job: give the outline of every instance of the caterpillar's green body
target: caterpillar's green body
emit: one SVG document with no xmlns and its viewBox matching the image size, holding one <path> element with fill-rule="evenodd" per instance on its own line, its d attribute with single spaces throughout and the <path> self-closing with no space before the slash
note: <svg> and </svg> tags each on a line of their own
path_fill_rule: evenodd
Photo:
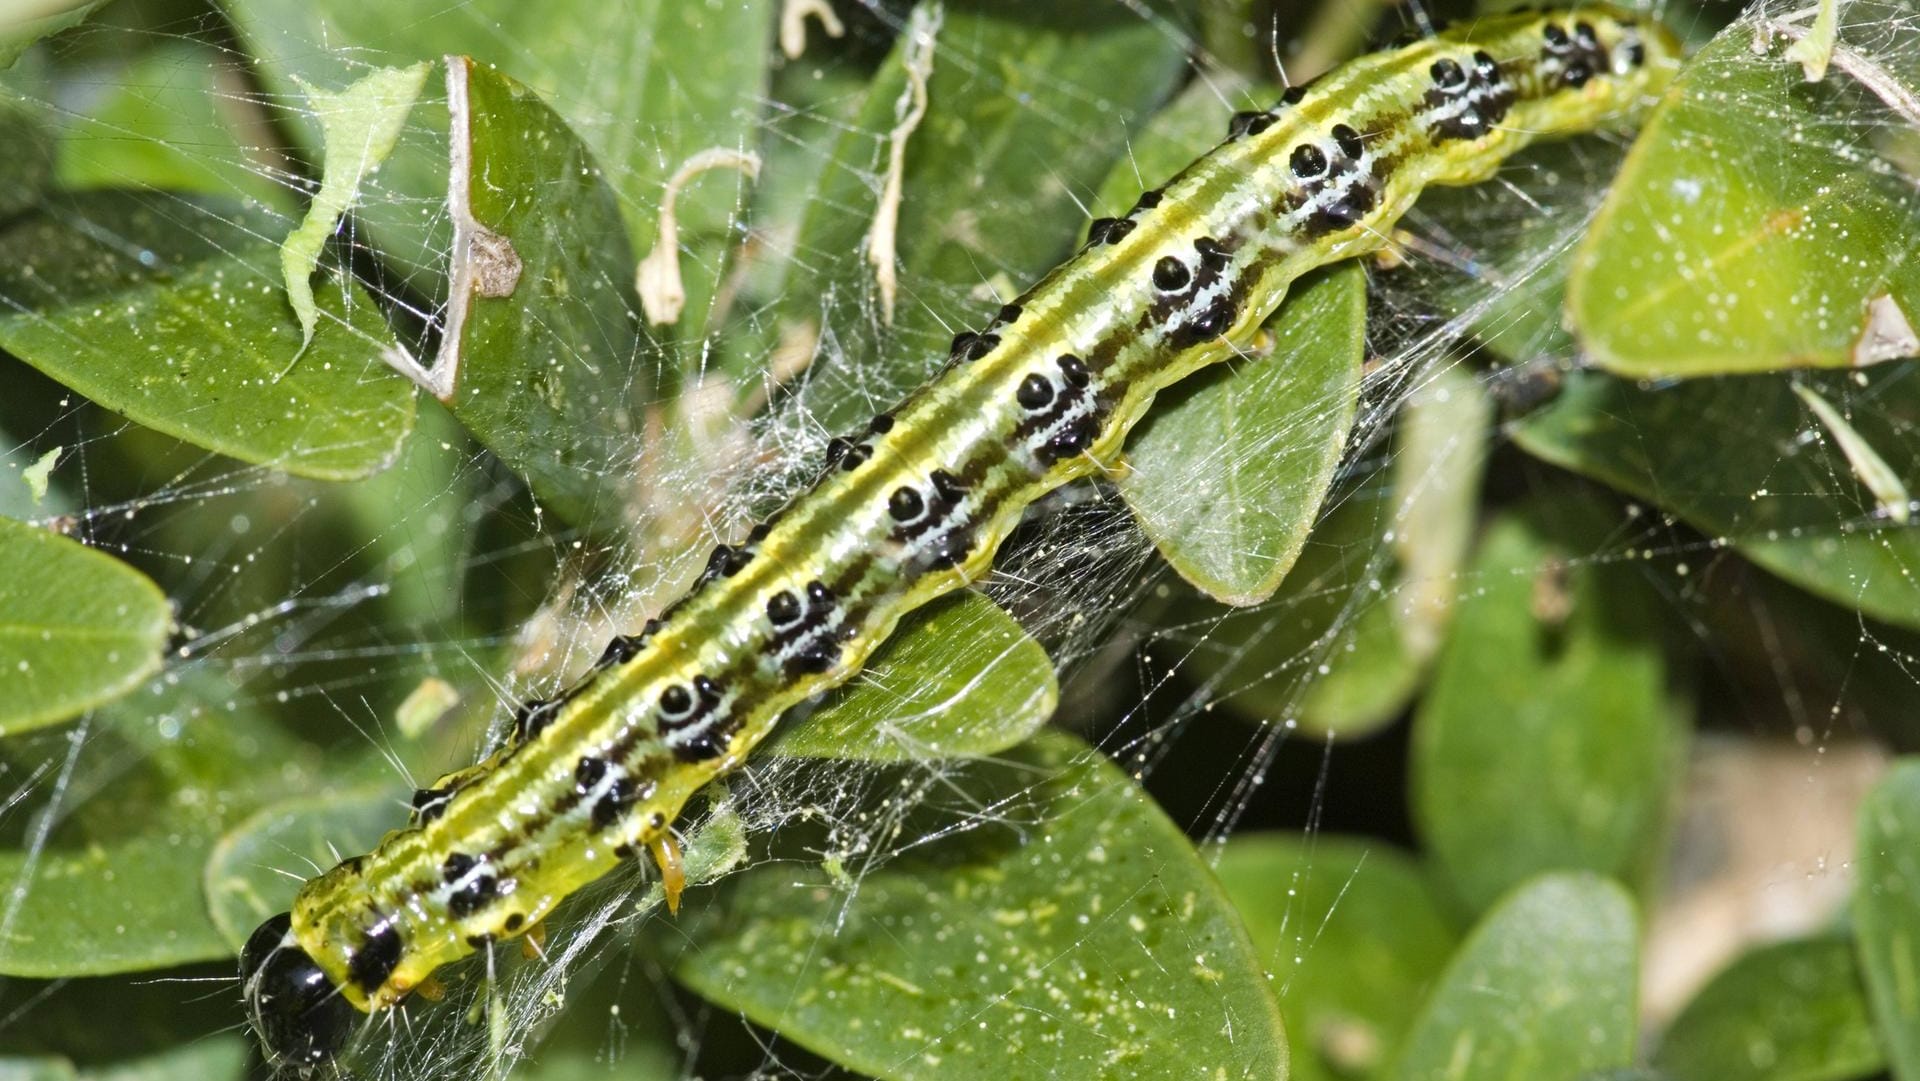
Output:
<svg viewBox="0 0 1920 1081">
<path fill-rule="evenodd" d="M 522 710 L 513 743 L 488 760 L 421 794 L 415 824 L 305 885 L 288 917 L 268 922 L 248 949 L 248 994 L 271 1057 L 297 1067 L 324 1060 L 340 1040 L 294 1031 L 333 1007 L 316 1003 L 287 1018 L 293 993 L 276 1000 L 271 960 L 303 954 L 327 981 L 326 1001 L 369 1011 L 394 1005 L 439 966 L 536 923 L 567 895 L 663 837 L 691 795 L 747 758 L 787 708 L 852 676 L 904 613 L 985 573 L 1002 538 L 1041 493 L 1110 465 L 1157 391 L 1244 345 L 1300 275 L 1317 266 L 1375 250 L 1424 186 L 1478 181 L 1534 138 L 1583 131 L 1620 117 L 1664 87 L 1678 61 L 1678 43 L 1662 28 L 1609 7 L 1494 17 L 1340 67 L 1269 112 L 1236 116 L 1229 139 L 1120 218 L 1095 222 L 1087 246 L 1002 311 L 984 332 L 959 336 L 948 370 L 864 432 L 833 443 L 820 481 L 739 547 L 721 547 L 700 584 L 636 639 L 617 639 L 595 674 L 562 700 Z"/>
</svg>

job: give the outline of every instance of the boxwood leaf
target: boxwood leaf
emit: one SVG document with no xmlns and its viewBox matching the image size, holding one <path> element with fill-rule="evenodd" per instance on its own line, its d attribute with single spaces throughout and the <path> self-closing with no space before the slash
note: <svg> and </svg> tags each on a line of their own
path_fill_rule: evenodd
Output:
<svg viewBox="0 0 1920 1081">
<path fill-rule="evenodd" d="M 1286 1077 L 1283 1030 L 1254 952 L 1225 895 L 1182 835 L 1125 774 L 1066 735 L 1053 732 L 995 761 L 971 763 L 949 780 L 951 792 L 995 811 L 976 827 L 860 877 L 856 893 L 841 894 L 824 872 L 804 874 L 789 866 L 741 875 L 736 893 L 677 963 L 676 976 L 700 993 L 847 1067 L 878 1078 L 1000 1079 L 1009 1076 Z"/>
<path fill-rule="evenodd" d="M 1269 355 L 1217 366 L 1165 393 L 1127 442 L 1127 467 L 1120 476 L 1119 489 L 1159 551 L 1182 577 L 1217 600 L 1234 605 L 1253 604 L 1271 597 L 1295 563 L 1334 478 L 1357 408 L 1365 350 L 1366 276 L 1357 263 L 1321 271 L 1300 284 L 1265 328 L 1274 340 Z"/>
<path fill-rule="evenodd" d="M 126 694 L 158 668 L 172 622 L 172 608 L 157 585 L 133 568 L 63 536 L 8 518 L 0 518 L 0 658 L 0 737 L 58 721 Z"/>
<path fill-rule="evenodd" d="M 1620 374 L 1685 376 L 1809 366 L 1859 366 L 1920 351 L 1911 323 L 1920 313 L 1920 261 L 1914 260 L 1920 198 L 1899 168 L 1880 159 L 1863 134 L 1878 103 L 1847 77 L 1807 83 L 1784 53 L 1785 41 L 1744 18 L 1729 26 L 1691 60 L 1645 125 L 1576 258 L 1568 289 L 1568 310 L 1584 347 L 1602 367 Z"/>
<path fill-rule="evenodd" d="M 1844 606 L 1907 627 L 1920 627 L 1920 582 L 1910 570 L 1920 563 L 1920 533 L 1892 520 L 1788 382 L 1763 376 L 1701 380 L 1646 389 L 1595 373 L 1574 373 L 1557 399 L 1513 427 L 1514 438 L 1527 452 L 1653 502 L 1790 582 Z M 1920 481 L 1920 448 L 1906 435 L 1920 419 L 1920 386 L 1910 365 L 1894 364 L 1851 375 L 1800 375 L 1844 416 L 1910 490 Z"/>
<path fill-rule="evenodd" d="M 1856 895 L 1853 910 L 1860 962 L 1879 1039 L 1897 1081 L 1920 1079 L 1920 759 L 1903 759 L 1872 791 L 1860 810 Z"/>
<path fill-rule="evenodd" d="M 1587 500 L 1539 500 L 1495 522 L 1485 536 L 1471 575 L 1478 586 L 1463 598 L 1415 721 L 1412 771 L 1413 813 L 1442 874 L 1469 909 L 1478 911 L 1521 881 L 1547 869 L 1587 869 L 1638 882 L 1657 862 L 1682 755 L 1687 717 L 1667 690 L 1668 674 L 1653 603 L 1636 567 L 1604 557 L 1618 520 Z"/>
<path fill-rule="evenodd" d="M 814 712 L 789 724 L 767 752 L 796 757 L 852 758 L 880 763 L 993 754 L 1022 742 L 1050 718 L 1059 698 L 1054 671 L 1045 651 L 1012 616 L 984 596 L 968 590 L 907 616 L 852 682 L 830 693 Z"/>
<path fill-rule="evenodd" d="M 1516 889 L 1489 912 L 1458 951 L 1412 1027 L 1392 1076 L 1400 1081 L 1573 1081 L 1589 1071 L 1629 1065 L 1634 1054 L 1638 935 L 1633 902 L 1620 886 L 1592 874 L 1541 875 Z"/>
<path fill-rule="evenodd" d="M 102 405 L 149 427 L 243 460 L 321 479 L 344 479 L 372 474 L 390 461 L 413 423 L 412 389 L 377 359 L 393 340 L 379 313 L 358 287 L 330 277 L 317 288 L 322 327 L 297 365 L 301 335 L 279 284 L 277 239 L 287 226 L 271 215 L 228 202 L 160 193 L 97 191 L 57 199 L 0 229 L 0 347 Z"/>
<path fill-rule="evenodd" d="M 1886 1058 L 1877 1045 L 1850 938 L 1838 935 L 1772 944 L 1747 952 L 1715 976 L 1670 1024 L 1653 1057 L 1653 1065 L 1674 1081 L 1845 1081 L 1872 1076 L 1882 1069 Z"/>
<path fill-rule="evenodd" d="M 1392 1060 L 1422 998 L 1444 968 L 1460 938 L 1422 868 L 1409 856 L 1381 843 L 1353 837 L 1253 833 L 1234 837 L 1223 846 L 1215 871 L 1240 914 L 1276 988 L 1291 1047 L 1291 1077 L 1296 1081 L 1323 1081 L 1376 1075 Z"/>
</svg>

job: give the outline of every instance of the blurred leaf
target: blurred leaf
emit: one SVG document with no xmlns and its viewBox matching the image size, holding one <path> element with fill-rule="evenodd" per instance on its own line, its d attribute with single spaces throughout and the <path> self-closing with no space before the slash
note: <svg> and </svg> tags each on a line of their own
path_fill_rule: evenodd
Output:
<svg viewBox="0 0 1920 1081">
<path fill-rule="evenodd" d="M 237 1081 L 248 1076 L 249 1048 L 247 1037 L 241 1033 L 227 1033 L 184 1043 L 175 1049 L 128 1061 L 83 1070 L 79 1075 L 82 1081 Z"/>
<path fill-rule="evenodd" d="M 612 7 L 594 0 L 474 0 L 427 8 L 370 0 L 250 0 L 225 4 L 273 94 L 292 100 L 295 76 L 320 85 L 341 85 L 373 66 L 397 66 L 459 53 L 528 88 L 552 106 L 590 152 L 588 166 L 613 192 L 623 224 L 605 236 L 597 223 L 577 223 L 566 236 L 612 245 L 623 233 L 633 254 L 651 248 L 663 183 L 686 158 L 705 148 L 752 146 L 764 102 L 774 7 L 768 0 L 697 4 L 681 0 L 634 0 Z M 423 103 L 379 183 L 387 198 L 370 196 L 357 215 L 368 223 L 383 254 L 423 273 L 418 289 L 437 294 L 446 288 L 438 267 L 452 240 L 445 215 L 420 213 L 445 198 L 447 169 L 445 112 Z M 708 177 L 684 193 L 678 204 L 690 324 L 697 333 L 735 240 L 731 227 L 741 180 L 729 172 Z M 308 149 L 319 147 L 319 128 L 313 116 L 297 110 L 288 119 Z M 628 297 L 635 266 L 630 257 L 613 283 Z M 624 366 L 633 358 L 621 351 L 609 358 Z"/>
<path fill-rule="evenodd" d="M 128 693 L 159 667 L 172 621 L 172 608 L 156 584 L 126 564 L 55 533 L 6 518 L 0 518 L 0 658 L 0 737 L 63 720 Z"/>
<path fill-rule="evenodd" d="M 70 116 L 56 147 L 58 185 L 68 189 L 138 188 L 256 200 L 284 211 L 294 202 L 290 178 L 252 160 L 236 133 L 236 125 L 252 119 L 253 97 L 244 91 L 241 69 L 231 56 L 203 42 L 183 37 L 153 42 L 126 32 L 129 47 L 144 46 L 124 67 L 114 71 L 102 96 L 81 115 Z"/>
<path fill-rule="evenodd" d="M 72 1063 L 64 1058 L 51 1057 L 0 1056 L 0 1081 L 76 1081 L 78 1075 Z"/>
<path fill-rule="evenodd" d="M 1756 26 L 1744 19 L 1727 28 L 1693 58 L 1645 126 L 1579 252 L 1568 289 L 1569 311 L 1586 349 L 1603 368 L 1628 376 L 1697 375 L 1806 366 L 1857 366 L 1920 351 L 1909 321 L 1920 317 L 1920 260 L 1912 259 L 1920 226 L 1920 196 L 1899 169 L 1877 158 L 1872 141 L 1877 103 L 1849 78 L 1806 83 L 1774 38 L 1766 55 L 1755 56 Z M 1869 305 L 1890 296 L 1892 317 L 1905 334 L 1869 322 Z"/>
<path fill-rule="evenodd" d="M 1216 366 L 1163 393 L 1149 417 L 1129 437 L 1119 488 L 1147 534 L 1178 574 L 1217 600 L 1234 605 L 1254 604 L 1273 595 L 1297 558 L 1335 476 L 1357 408 L 1365 349 L 1366 276 L 1356 262 L 1317 274 L 1298 288 L 1266 327 L 1275 340 L 1270 355 Z"/>
<path fill-rule="evenodd" d="M 1292 1049 L 1290 1077 L 1295 1081 L 1317 1081 L 1376 1076 L 1392 1060 L 1422 998 L 1443 969 L 1459 940 L 1421 868 L 1408 856 L 1379 842 L 1333 835 L 1242 834 L 1224 844 L 1215 871 L 1242 918 L 1278 994 Z"/>
<path fill-rule="evenodd" d="M 1464 596 L 1415 721 L 1411 769 L 1413 814 L 1443 876 L 1470 911 L 1481 911 L 1516 884 L 1546 870 L 1589 869 L 1641 885 L 1660 860 L 1689 718 L 1669 692 L 1656 601 L 1637 566 L 1607 557 L 1620 522 L 1590 501 L 1558 499 L 1536 501 L 1497 520 L 1488 530 L 1473 568 L 1474 588 Z"/>
<path fill-rule="evenodd" d="M 1006 0 L 970 7 L 948 6 L 937 36 L 925 118 L 905 145 L 904 194 L 897 225 L 897 275 L 912 291 L 901 293 L 893 326 L 883 326 L 865 240 L 877 206 L 876 170 L 884 170 L 898 102 L 907 85 L 900 44 L 883 63 L 852 126 L 840 137 L 810 199 L 795 246 L 807 256 L 807 274 L 790 278 L 777 304 L 774 331 L 783 337 L 804 326 L 830 343 L 810 368 L 803 401 L 814 423 L 830 431 L 860 425 L 943 364 L 953 332 L 974 326 L 1057 262 L 1086 229 L 1082 200 L 1123 154 L 1129 139 L 1185 71 L 1183 44 L 1124 5 L 1082 5 L 1069 18 L 1038 15 Z M 758 377 L 767 358 L 760 350 L 732 357 L 736 375 Z"/>
<path fill-rule="evenodd" d="M 273 217 L 228 203 L 152 193 L 113 191 L 75 194 L 0 229 L 0 345 L 60 382 L 139 423 L 233 457 L 324 480 L 365 476 L 390 462 L 413 422 L 412 389 L 376 359 L 392 340 L 381 316 L 357 287 L 330 280 L 318 290 L 326 324 L 299 363 L 288 370 L 301 340 L 279 285 L 276 237 L 284 228 Z"/>
<path fill-rule="evenodd" d="M 244 820 L 220 838 L 204 862 L 204 896 L 213 923 L 229 950 L 236 954 L 254 929 L 267 918 L 288 909 L 303 881 L 333 867 L 342 858 L 371 851 L 387 832 L 406 824 L 408 792 L 387 784 L 273 803 Z"/>
<path fill-rule="evenodd" d="M 1010 1076 L 1285 1077 L 1284 1034 L 1249 944 L 1220 889 L 1180 832 L 1123 773 L 1067 736 L 1049 733 L 994 762 L 972 763 L 949 779 L 955 796 L 995 810 L 970 831 L 861 876 L 856 894 L 841 894 L 824 873 L 805 874 L 788 865 L 741 877 L 728 912 L 680 960 L 675 974 L 700 993 L 845 1066 L 879 1078 L 1002 1079 Z"/>
<path fill-rule="evenodd" d="M 1557 400 L 1513 427 L 1514 439 L 1527 452 L 1653 502 L 1792 583 L 1842 605 L 1905 627 L 1920 627 L 1920 581 L 1910 571 L 1920 563 L 1920 533 L 1884 519 L 1877 503 L 1787 381 L 1776 377 L 1727 378 L 1644 389 L 1595 373 L 1574 373 Z M 1849 375 L 1799 375 L 1840 411 L 1911 489 L 1920 477 L 1920 384 L 1911 365 L 1895 364 Z"/>
<path fill-rule="evenodd" d="M 1875 787 L 1860 810 L 1856 890 L 1853 911 L 1861 967 L 1878 1034 L 1896 1081 L 1920 1080 L 1920 759 L 1906 758 Z"/>
<path fill-rule="evenodd" d="M 31 208 L 50 184 L 53 176 L 54 146 L 52 135 L 40 121 L 37 109 L 31 108 L 25 100 L 12 97 L 8 87 L 0 86 L 0 146 L 7 147 L 7 152 L 0 156 L 0 222 Z M 4 52 L 4 39 L 0 37 L 0 52 Z"/>
<path fill-rule="evenodd" d="M 1195 604 L 1181 615 L 1205 633 L 1181 665 L 1208 680 L 1210 692 L 1240 715 L 1261 722 L 1292 721 L 1305 731 L 1349 739 L 1365 736 L 1396 719 L 1417 689 L 1449 621 L 1474 524 L 1492 406 L 1472 375 L 1455 365 L 1439 369 L 1409 396 L 1400 416 L 1388 486 L 1373 481 L 1334 501 L 1305 543 L 1300 559 L 1270 603 L 1250 610 L 1222 612 Z"/>
<path fill-rule="evenodd" d="M 456 124 L 454 138 L 464 164 L 454 184 L 449 211 L 465 232 L 451 257 L 456 290 L 435 372 L 459 365 L 449 407 L 467 428 L 526 480 L 539 498 L 573 524 L 609 527 L 620 519 L 625 503 L 621 489 L 635 450 L 636 408 L 651 386 L 640 364 L 642 341 L 628 297 L 633 262 L 620 231 L 616 205 L 597 165 L 559 117 L 528 89 L 468 59 L 453 58 L 449 71 Z"/>
<path fill-rule="evenodd" d="M 1394 1076 L 1402 1081 L 1572 1081 L 1590 1070 L 1627 1065 L 1634 1056 L 1638 937 L 1633 901 L 1615 883 L 1591 874 L 1552 874 L 1533 879 L 1506 897 L 1487 914 L 1455 956 L 1406 1039 Z"/>
<path fill-rule="evenodd" d="M 303 331 L 303 345 L 311 340 L 318 315 L 309 283 L 321 253 L 341 217 L 357 202 L 362 179 L 379 167 L 394 148 L 405 121 L 426 82 L 432 66 L 424 61 L 410 66 L 376 69 L 337 91 L 322 88 L 295 77 L 309 108 L 321 124 L 323 135 L 323 169 L 320 187 L 299 224 L 283 240 L 280 255 L 287 293 Z"/>
<path fill-rule="evenodd" d="M 21 17 L 10 13 L 0 27 L 0 69 L 10 67 L 30 45 L 41 39 L 83 22 L 92 12 L 103 4 L 106 0 L 55 0 L 47 5 L 35 5 L 28 10 L 45 13 Z"/>
<path fill-rule="evenodd" d="M 994 754 L 1023 742 L 1050 718 L 1059 700 L 1054 671 L 1044 649 L 1005 611 L 980 593 L 965 591 L 909 615 L 851 682 L 829 693 L 817 710 L 787 725 L 765 752 L 796 757 L 845 758 L 876 762 L 899 762 Z"/>
<path fill-rule="evenodd" d="M 1656 1068 L 1675 1081 L 1845 1081 L 1873 1076 L 1884 1067 L 1885 1057 L 1876 1045 L 1851 941 L 1842 935 L 1765 945 L 1743 955 L 1714 977 L 1671 1023 L 1652 1059 Z"/>
</svg>

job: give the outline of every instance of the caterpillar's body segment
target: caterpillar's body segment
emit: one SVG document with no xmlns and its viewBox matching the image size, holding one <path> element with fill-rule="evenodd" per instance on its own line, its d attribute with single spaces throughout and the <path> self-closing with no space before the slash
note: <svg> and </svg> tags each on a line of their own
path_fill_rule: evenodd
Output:
<svg viewBox="0 0 1920 1081">
<path fill-rule="evenodd" d="M 1424 186 L 1478 181 L 1534 138 L 1594 129 L 1665 88 L 1680 54 L 1666 30 L 1608 7 L 1563 12 L 1495 17 L 1341 67 L 1267 112 L 1236 115 L 1228 139 L 1122 217 L 1094 222 L 1087 245 L 977 332 L 958 336 L 947 371 L 860 434 L 832 442 L 820 481 L 739 546 L 718 548 L 701 583 L 637 637 L 616 639 L 592 676 L 561 701 L 523 707 L 508 747 L 418 795 L 414 824 L 306 884 L 290 912 L 262 925 L 243 958 L 249 1004 L 271 1061 L 301 1071 L 325 1063 L 349 1037 L 359 1012 L 392 1007 L 444 963 L 533 926 L 567 895 L 660 841 L 692 794 L 745 759 L 789 707 L 850 677 L 906 612 L 985 573 L 1001 540 L 1038 495 L 1109 465 L 1158 390 L 1234 352 L 1278 306 L 1291 282 L 1314 267 L 1374 250 Z"/>
</svg>

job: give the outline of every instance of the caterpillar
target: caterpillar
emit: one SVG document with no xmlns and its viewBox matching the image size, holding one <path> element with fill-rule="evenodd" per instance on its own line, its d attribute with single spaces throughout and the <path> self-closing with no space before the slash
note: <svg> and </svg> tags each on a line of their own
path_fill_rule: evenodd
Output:
<svg viewBox="0 0 1920 1081">
<path fill-rule="evenodd" d="M 481 762 L 416 793 L 410 825 L 303 885 L 289 911 L 265 920 L 241 951 L 244 1000 L 267 1061 L 276 1070 L 308 1076 L 333 1062 L 366 1016 L 396 1006 L 442 965 L 533 927 L 568 895 L 645 850 L 657 861 L 672 908 L 683 882 L 670 827 L 690 797 L 749 757 L 787 709 L 850 678 L 905 613 L 982 576 L 1026 507 L 1045 492 L 1108 468 L 1159 390 L 1239 351 L 1307 270 L 1377 250 L 1425 186 L 1476 183 L 1536 138 L 1583 132 L 1626 116 L 1669 83 L 1681 57 L 1678 39 L 1658 24 L 1610 6 L 1486 17 L 1405 47 L 1357 59 L 1287 93 L 1272 110 L 1235 114 L 1225 140 L 1120 217 L 1093 220 L 1085 246 L 976 330 L 956 335 L 943 373 L 859 431 L 831 441 L 815 484 L 736 544 L 716 547 L 697 585 L 635 635 L 614 637 L 589 676 L 560 698 L 521 705 L 504 746 Z"/>
</svg>

